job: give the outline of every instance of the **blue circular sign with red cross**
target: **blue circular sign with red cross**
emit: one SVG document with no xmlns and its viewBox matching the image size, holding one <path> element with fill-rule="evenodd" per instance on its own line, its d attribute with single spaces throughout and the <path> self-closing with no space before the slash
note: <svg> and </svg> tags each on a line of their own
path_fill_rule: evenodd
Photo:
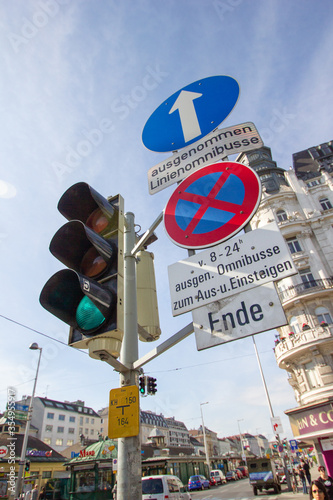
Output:
<svg viewBox="0 0 333 500">
<path fill-rule="evenodd" d="M 168 201 L 164 213 L 164 222 L 167 233 L 171 240 L 179 246 L 190 249 L 197 249 L 209 247 L 217 244 L 230 238 L 242 229 L 250 220 L 256 211 L 261 199 L 261 184 L 258 176 L 250 167 L 236 162 L 219 162 L 201 168 L 190 175 L 180 183 Z"/>
</svg>

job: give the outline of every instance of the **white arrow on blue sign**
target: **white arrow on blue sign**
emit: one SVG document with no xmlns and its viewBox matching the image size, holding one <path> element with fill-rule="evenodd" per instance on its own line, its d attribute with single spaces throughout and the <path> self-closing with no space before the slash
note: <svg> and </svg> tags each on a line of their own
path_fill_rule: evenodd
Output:
<svg viewBox="0 0 333 500">
<path fill-rule="evenodd" d="M 227 117 L 233 109 L 237 102 L 240 90 L 237 81 L 229 76 L 213 76 L 196 81 L 179 90 L 163 102 L 153 113 L 146 122 L 142 135 L 142 141 L 148 149 L 158 152 L 168 152 L 178 150 L 202 138 L 218 127 Z"/>
</svg>

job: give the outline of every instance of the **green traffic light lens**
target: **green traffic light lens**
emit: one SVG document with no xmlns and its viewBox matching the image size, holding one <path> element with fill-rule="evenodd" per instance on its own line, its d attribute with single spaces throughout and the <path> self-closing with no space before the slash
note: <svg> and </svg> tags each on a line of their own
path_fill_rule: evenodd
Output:
<svg viewBox="0 0 333 500">
<path fill-rule="evenodd" d="M 86 295 L 80 302 L 77 308 L 76 313 L 76 320 L 78 325 L 80 329 L 87 332 L 95 329 L 102 325 L 105 320 L 105 318 L 101 312 Z"/>
</svg>

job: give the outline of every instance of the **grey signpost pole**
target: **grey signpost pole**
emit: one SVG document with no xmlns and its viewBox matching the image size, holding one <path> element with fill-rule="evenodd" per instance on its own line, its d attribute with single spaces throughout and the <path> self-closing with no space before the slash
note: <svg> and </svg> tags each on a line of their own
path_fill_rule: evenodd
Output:
<svg viewBox="0 0 333 500">
<path fill-rule="evenodd" d="M 138 358 L 138 338 L 137 315 L 136 282 L 136 267 L 135 256 L 131 252 L 135 245 L 134 214 L 130 212 L 125 214 L 124 245 L 124 333 L 120 358 L 122 364 L 129 368 L 120 374 L 120 386 L 136 385 L 136 373 L 133 368 L 133 364 Z M 141 477 L 141 457 L 140 436 L 118 438 L 118 465 L 117 500 L 139 500 L 142 498 Z"/>
<path fill-rule="evenodd" d="M 255 340 L 253 334 L 252 337 L 256 356 L 261 376 L 266 396 L 270 412 L 271 418 L 274 418 L 274 414 L 271 403 L 267 387 L 260 360 Z M 287 483 L 288 491 L 292 491 L 290 476 L 285 457 L 283 452 L 281 456 L 282 460 L 285 474 Z M 281 445 L 281 441 L 280 436 L 277 432 L 276 435 L 278 440 L 278 444 Z"/>
</svg>

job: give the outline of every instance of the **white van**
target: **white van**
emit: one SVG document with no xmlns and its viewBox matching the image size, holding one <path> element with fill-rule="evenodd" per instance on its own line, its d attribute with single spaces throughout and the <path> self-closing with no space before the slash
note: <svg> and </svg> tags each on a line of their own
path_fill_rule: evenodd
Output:
<svg viewBox="0 0 333 500">
<path fill-rule="evenodd" d="M 216 484 L 222 484 L 226 483 L 226 479 L 224 474 L 221 470 L 217 469 L 218 470 L 212 470 L 210 473 L 210 477 L 214 478 L 216 482 Z"/>
<path fill-rule="evenodd" d="M 142 500 L 163 500 L 167 498 L 171 500 L 191 500 L 191 496 L 189 494 L 183 484 L 177 476 L 169 475 L 154 475 L 152 476 L 148 476 L 142 477 Z"/>
</svg>

